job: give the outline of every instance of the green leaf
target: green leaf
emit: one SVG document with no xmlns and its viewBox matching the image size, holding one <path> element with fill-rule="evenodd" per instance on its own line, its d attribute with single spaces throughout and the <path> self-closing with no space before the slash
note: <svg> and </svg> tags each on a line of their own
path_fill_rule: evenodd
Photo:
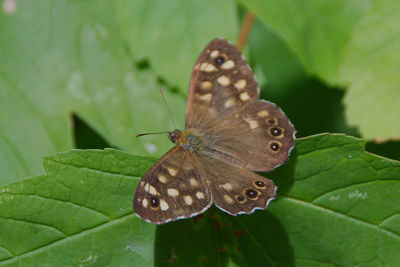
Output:
<svg viewBox="0 0 400 267">
<path fill-rule="evenodd" d="M 351 37 L 354 27 L 374 0 L 359 0 L 353 1 L 341 0 L 331 1 L 309 0 L 300 0 L 296 1 L 286 0 L 272 0 L 268 1 L 260 0 L 239 0 L 244 6 L 256 14 L 264 23 L 277 32 L 280 37 L 285 40 L 293 52 L 298 56 L 300 61 L 305 67 L 310 74 L 315 74 L 332 84 L 338 84 L 338 70 L 342 57 L 342 52 Z"/>
<path fill-rule="evenodd" d="M 122 32 L 130 47 L 135 53 L 136 58 L 148 59 L 157 74 L 165 79 L 170 85 L 177 86 L 179 90 L 186 93 L 192 68 L 200 52 L 208 42 L 217 37 L 223 37 L 230 40 L 235 41 L 238 26 L 235 2 L 228 0 L 205 0 L 199 1 L 171 0 L 167 1 L 161 0 L 118 0 L 117 10 Z"/>
<path fill-rule="evenodd" d="M 392 122 L 400 119 L 400 109 L 399 79 L 397 73 L 399 57 L 397 52 L 400 46 L 397 36 L 399 32 L 399 9 L 396 1 L 392 0 L 323 1 L 315 0 L 287 1 L 275 0 L 269 1 L 251 0 L 240 2 L 257 15 L 260 19 L 280 36 L 297 56 L 308 72 L 316 75 L 332 85 L 348 85 L 349 88 L 344 100 L 347 120 L 350 125 L 358 127 L 361 136 L 369 140 L 384 141 L 391 139 L 396 140 L 400 138 L 400 125 Z"/>
<path fill-rule="evenodd" d="M 153 158 L 137 157 L 116 150 L 94 151 L 72 151 L 47 157 L 44 162 L 47 175 L 18 182 L 0 189 L 0 264 L 7 266 L 48 264 L 57 266 L 90 264 L 120 266 L 132 265 L 137 266 L 199 266 L 203 265 L 216 266 L 319 266 L 395 266 L 400 260 L 400 215 L 400 201 L 398 194 L 400 187 L 400 163 L 364 152 L 365 141 L 344 135 L 322 134 L 299 140 L 289 162 L 268 175 L 278 184 L 278 199 L 272 202 L 266 211 L 258 211 L 251 215 L 232 217 L 212 207 L 205 215 L 156 227 L 137 218 L 132 213 L 132 199 L 137 182 L 147 168 L 154 162 Z"/>
<path fill-rule="evenodd" d="M 200 218 L 195 222 L 186 221 L 169 224 L 157 228 L 156 241 L 156 259 L 160 262 L 169 261 L 174 254 L 178 265 L 185 266 L 193 262 L 199 265 L 205 262 L 211 265 L 230 266 L 378 266 L 395 266 L 400 260 L 400 231 L 399 222 L 400 201 L 398 194 L 400 187 L 400 163 L 369 154 L 363 150 L 365 141 L 343 135 L 323 134 L 298 140 L 296 147 L 289 163 L 268 175 L 278 184 L 278 199 L 272 202 L 266 211 L 257 211 L 254 215 L 231 217 L 215 210 L 211 210 L 206 218 Z M 173 245 L 168 245 L 171 240 Z"/>
<path fill-rule="evenodd" d="M 44 156 L 55 152 L 72 148 L 72 137 L 69 119 L 71 113 L 75 113 L 102 136 L 111 145 L 142 154 L 160 155 L 161 151 L 167 147 L 169 142 L 166 138 L 151 136 L 139 140 L 135 137 L 138 133 L 151 131 L 172 130 L 172 124 L 158 89 L 157 77 L 151 70 L 139 71 L 133 63 L 133 58 L 121 36 L 113 2 L 104 1 L 80 1 L 78 6 L 75 1 L 45 1 L 40 4 L 28 1 L 18 2 L 18 11 L 13 16 L 0 12 L 0 121 L 0 168 L 3 174 L 0 180 L 0 184 L 6 184 L 20 178 L 42 173 L 40 159 Z M 184 106 L 184 96 L 169 92 L 165 87 L 167 101 L 177 116 L 178 126 L 183 126 Z M 142 114 L 153 114 L 151 120 Z"/>
<path fill-rule="evenodd" d="M 290 242 L 296 250 L 296 262 L 300 263 L 304 260 L 311 260 L 311 262 L 328 263 L 338 266 L 358 265 L 363 266 L 394 266 L 400 262 L 400 254 L 394 252 L 400 250 L 400 233 L 399 222 L 400 200 L 397 196 L 400 189 L 400 163 L 364 152 L 365 141 L 342 135 L 328 135 L 324 134 L 299 141 L 295 151 L 296 162 L 291 162 L 287 168 L 279 170 L 275 175 L 287 178 L 281 186 L 284 196 L 271 207 L 271 211 L 283 224 L 288 231 Z M 292 174 L 294 179 L 290 182 Z"/>
<path fill-rule="evenodd" d="M 400 56 L 399 57 L 400 45 L 400 41 L 398 37 L 400 33 L 399 22 L 400 12 L 400 8 L 397 1 L 385 0 L 379 0 L 364 17 L 354 31 L 353 38 L 343 54 L 345 59 L 341 67 L 341 77 L 349 86 L 344 101 L 346 108 L 346 114 L 349 123 L 358 127 L 363 137 L 380 141 L 400 138 L 400 126 L 398 122 L 400 119 L 400 76 L 398 75 Z"/>
<path fill-rule="evenodd" d="M 38 177 L 15 183 L 1 189 L 0 200 L 0 264 L 7 266 L 36 266 L 46 264 L 54 266 L 96 264 L 102 266 L 108 265 L 119 266 L 147 266 L 152 262 L 155 225 L 144 223 L 132 213 L 132 200 L 135 187 L 141 176 L 154 160 L 150 158 L 132 156 L 115 150 L 108 149 L 104 151 L 73 151 L 54 155 L 46 158 L 44 162 L 47 175 Z"/>
<path fill-rule="evenodd" d="M 257 72 L 256 77 L 259 82 L 261 87 L 260 76 L 262 75 L 266 75 L 266 84 L 269 98 L 272 95 L 292 95 L 287 92 L 295 87 L 297 88 L 299 83 L 303 83 L 308 78 L 305 74 L 304 70 L 293 53 L 289 50 L 287 46 L 275 33 L 259 20 L 255 20 L 252 26 L 251 33 L 249 37 L 248 44 L 250 51 L 250 61 L 255 63 L 255 65 L 261 68 L 262 71 L 259 76 Z"/>
</svg>

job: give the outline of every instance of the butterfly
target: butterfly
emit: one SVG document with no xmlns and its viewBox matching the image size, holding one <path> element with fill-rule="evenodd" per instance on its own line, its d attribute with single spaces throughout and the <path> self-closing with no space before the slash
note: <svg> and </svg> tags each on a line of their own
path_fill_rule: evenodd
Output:
<svg viewBox="0 0 400 267">
<path fill-rule="evenodd" d="M 150 223 L 161 224 L 180 219 L 192 217 L 204 212 L 214 203 L 217 207 L 231 215 L 249 214 L 258 209 L 265 209 L 275 196 L 277 188 L 271 180 L 257 174 L 251 171 L 269 171 L 286 162 L 295 142 L 295 129 L 281 109 L 272 103 L 259 99 L 259 87 L 250 68 L 238 49 L 226 40 L 218 38 L 210 42 L 201 53 L 192 71 L 187 98 L 185 125 L 185 129 L 168 132 L 169 139 L 176 145 L 156 162 L 144 175 L 137 186 L 133 202 L 134 211 L 138 217 Z"/>
</svg>

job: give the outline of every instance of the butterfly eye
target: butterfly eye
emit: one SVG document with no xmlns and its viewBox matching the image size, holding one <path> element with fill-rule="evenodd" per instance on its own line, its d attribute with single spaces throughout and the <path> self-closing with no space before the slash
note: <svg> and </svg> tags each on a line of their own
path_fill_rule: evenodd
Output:
<svg viewBox="0 0 400 267">
<path fill-rule="evenodd" d="M 174 143 L 176 143 L 176 135 L 172 132 L 168 132 L 168 137 L 170 140 L 171 141 Z"/>
<path fill-rule="evenodd" d="M 150 199 L 150 205 L 155 208 L 156 208 L 158 207 L 160 203 L 158 199 L 159 198 L 153 197 Z"/>
<path fill-rule="evenodd" d="M 220 65 L 225 62 L 225 58 L 221 56 L 220 56 L 215 59 L 215 63 L 218 65 Z"/>
<path fill-rule="evenodd" d="M 245 192 L 246 196 L 248 196 L 250 198 L 256 198 L 258 194 L 258 192 L 252 189 L 247 189 Z"/>
</svg>

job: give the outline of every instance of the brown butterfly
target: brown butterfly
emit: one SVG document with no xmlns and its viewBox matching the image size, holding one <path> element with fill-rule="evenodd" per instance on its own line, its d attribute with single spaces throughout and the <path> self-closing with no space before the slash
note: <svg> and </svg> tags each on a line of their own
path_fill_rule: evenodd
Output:
<svg viewBox="0 0 400 267">
<path fill-rule="evenodd" d="M 295 142 L 295 129 L 283 112 L 275 104 L 258 99 L 259 89 L 253 73 L 238 49 L 227 41 L 219 38 L 210 42 L 200 55 L 193 69 L 187 98 L 185 130 L 175 130 L 168 133 L 169 139 L 176 144 L 144 174 L 137 187 L 133 203 L 136 215 L 148 222 L 160 224 L 179 219 L 192 217 L 205 211 L 213 203 L 222 210 L 232 215 L 252 213 L 255 209 L 265 209 L 275 196 L 276 187 L 272 181 L 251 171 L 269 171 L 286 162 Z"/>
</svg>

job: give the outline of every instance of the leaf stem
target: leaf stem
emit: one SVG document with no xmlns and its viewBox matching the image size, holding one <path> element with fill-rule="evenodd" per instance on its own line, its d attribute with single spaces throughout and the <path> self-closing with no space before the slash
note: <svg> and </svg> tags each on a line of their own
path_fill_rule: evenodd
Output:
<svg viewBox="0 0 400 267">
<path fill-rule="evenodd" d="M 252 12 L 248 11 L 247 11 L 242 22 L 241 28 L 237 39 L 236 45 L 240 51 L 241 50 L 242 50 L 246 42 L 248 36 L 250 32 L 254 19 L 254 15 Z"/>
</svg>

